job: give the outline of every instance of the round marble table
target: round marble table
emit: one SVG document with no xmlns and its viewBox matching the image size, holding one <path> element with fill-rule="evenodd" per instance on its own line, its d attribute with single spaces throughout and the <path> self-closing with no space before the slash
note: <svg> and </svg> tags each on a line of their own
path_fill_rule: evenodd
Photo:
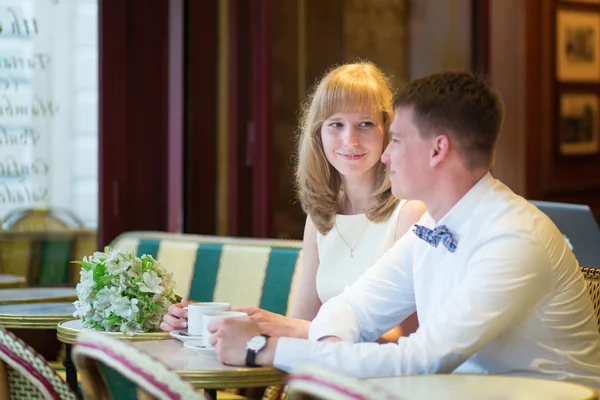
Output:
<svg viewBox="0 0 600 400">
<path fill-rule="evenodd" d="M 0 290 L 0 305 L 26 303 L 44 303 L 51 302 L 74 301 L 78 298 L 74 288 L 14 288 L 12 289 L 4 289 Z"/>
<path fill-rule="evenodd" d="M 25 286 L 26 282 L 25 278 L 21 276 L 2 274 L 0 274 L 0 289 L 20 287 Z"/>
<path fill-rule="evenodd" d="M 71 302 L 60 302 L 56 303 L 30 303 L 20 304 L 0 305 L 0 327 L 9 328 L 36 329 L 56 329 L 59 322 L 72 319 L 75 308 Z"/>
<path fill-rule="evenodd" d="M 406 400 L 429 399 L 452 400 L 477 398 L 483 400 L 489 399 L 534 400 L 538 399 L 549 400 L 569 400 L 598 399 L 598 394 L 594 389 L 578 384 L 562 381 L 520 376 L 451 374 L 449 375 L 416 375 L 367 378 L 369 382 L 383 388 L 392 393 L 397 395 Z"/>
<path fill-rule="evenodd" d="M 9 329 L 15 334 L 31 346 L 50 362 L 60 359 L 62 344 L 58 341 L 56 336 L 57 324 L 62 321 L 73 319 L 73 313 L 76 309 L 71 302 L 57 302 L 53 303 L 25 303 L 4 305 L 0 305 L 0 327 Z M 0 293 L 5 290 L 11 289 L 2 289 Z"/>
<path fill-rule="evenodd" d="M 259 387 L 283 384 L 286 374 L 282 371 L 275 368 L 265 367 L 251 368 L 235 367 L 224 365 L 214 356 L 200 353 L 196 350 L 184 347 L 181 341 L 174 339 L 168 340 L 136 342 L 132 345 L 153 356 L 197 388 L 206 389 L 218 389 Z"/>
<path fill-rule="evenodd" d="M 82 328 L 82 321 L 78 319 L 77 320 L 65 321 L 58 324 L 57 329 L 57 336 L 59 341 L 66 344 L 66 355 L 64 365 L 65 366 L 66 380 L 72 390 L 77 391 L 77 373 L 71 358 L 71 346 L 76 340 L 78 334 L 85 328 Z M 120 339 L 133 342 L 139 341 L 158 340 L 160 341 L 171 338 L 168 332 L 158 331 L 159 332 L 143 333 L 138 333 L 132 336 L 117 332 L 102 332 L 104 333 Z"/>
<path fill-rule="evenodd" d="M 82 321 L 78 319 L 69 321 L 65 321 L 59 324 L 57 328 L 57 337 L 62 343 L 71 344 L 75 342 L 78 334 L 83 330 L 82 325 Z M 101 332 L 123 340 L 130 341 L 137 341 L 158 340 L 171 338 L 168 332 L 158 331 L 157 332 L 143 333 L 138 333 L 132 336 L 118 332 Z"/>
</svg>

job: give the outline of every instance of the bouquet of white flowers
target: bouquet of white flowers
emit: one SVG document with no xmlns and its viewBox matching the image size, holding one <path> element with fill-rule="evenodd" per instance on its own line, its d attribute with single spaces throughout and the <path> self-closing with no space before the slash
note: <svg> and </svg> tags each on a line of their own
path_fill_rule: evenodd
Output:
<svg viewBox="0 0 600 400">
<path fill-rule="evenodd" d="M 157 261 L 151 255 L 144 255 L 140 258 L 129 252 L 105 247 L 104 252 L 95 252 L 92 256 L 84 257 L 82 261 L 73 261 L 81 266 L 81 280 L 76 287 L 78 300 L 74 302 L 76 310 L 73 316 L 81 318 L 83 327 L 112 332 L 121 332 L 131 335 L 136 333 L 158 330 L 163 315 L 167 313 L 168 307 L 176 301 L 177 297 L 174 293 L 174 281 L 172 275 Z"/>
</svg>

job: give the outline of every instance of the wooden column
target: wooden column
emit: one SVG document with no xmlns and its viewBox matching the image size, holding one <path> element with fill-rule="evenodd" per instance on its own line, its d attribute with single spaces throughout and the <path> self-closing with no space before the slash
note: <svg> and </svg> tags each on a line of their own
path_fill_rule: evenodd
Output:
<svg viewBox="0 0 600 400">
<path fill-rule="evenodd" d="M 99 3 L 99 79 L 100 83 L 99 138 L 99 208 L 99 246 L 106 245 L 120 233 L 130 230 L 166 230 L 178 227 L 176 215 L 180 214 L 181 205 L 176 193 L 170 194 L 171 190 L 177 191 L 181 156 L 177 149 L 178 137 L 181 133 L 180 117 L 176 108 L 169 105 L 176 104 L 180 95 L 178 79 L 172 75 L 181 74 L 180 27 L 174 26 L 182 20 L 182 0 L 104 0 Z"/>
<path fill-rule="evenodd" d="M 272 201 L 271 196 L 272 123 L 271 116 L 271 67 L 272 63 L 271 56 L 271 35 L 272 23 L 271 18 L 272 0 L 256 0 L 253 4 L 252 10 L 253 22 L 253 41 L 254 45 L 253 58 L 253 109 L 251 134 L 253 175 L 253 237 L 269 237 L 271 233 L 271 226 L 272 214 L 271 205 Z"/>
<path fill-rule="evenodd" d="M 186 17 L 186 93 L 185 97 L 186 105 L 185 164 L 185 216 L 184 229 L 186 233 L 205 234 L 216 234 L 217 164 L 217 113 L 218 51 L 217 40 L 218 0 L 207 0 L 199 1 L 191 0 L 187 2 Z"/>
</svg>

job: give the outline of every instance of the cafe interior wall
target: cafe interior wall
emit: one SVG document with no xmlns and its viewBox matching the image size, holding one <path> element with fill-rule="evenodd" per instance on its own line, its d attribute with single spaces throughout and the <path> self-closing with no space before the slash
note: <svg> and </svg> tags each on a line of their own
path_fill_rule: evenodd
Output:
<svg viewBox="0 0 600 400">
<path fill-rule="evenodd" d="M 408 16 L 409 25 L 408 72 L 410 78 L 437 71 L 451 69 L 468 69 L 487 76 L 503 97 L 505 109 L 505 118 L 497 148 L 496 159 L 492 173 L 517 193 L 527 198 L 589 205 L 598 219 L 600 214 L 600 154 L 566 157 L 559 155 L 559 143 L 558 93 L 565 85 L 556 78 L 556 13 L 560 8 L 600 15 L 600 3 L 574 0 L 515 0 L 435 1 L 409 1 Z M 588 85 L 576 82 L 566 88 L 582 90 Z"/>
<path fill-rule="evenodd" d="M 472 66 L 471 0 L 438 1 L 434 0 L 334 0 L 326 2 L 311 0 L 274 2 L 273 53 L 273 169 L 273 236 L 289 238 L 301 238 L 305 217 L 294 197 L 293 178 L 293 157 L 299 108 L 307 91 L 322 74 L 332 65 L 359 59 L 371 60 L 380 66 L 391 76 L 394 87 L 398 90 L 409 79 L 438 71 L 450 69 L 470 70 Z"/>
<path fill-rule="evenodd" d="M 294 202 L 292 186 L 292 154 L 298 107 L 305 91 L 330 65 L 362 56 L 370 58 L 388 70 L 396 70 L 397 83 L 432 72 L 450 69 L 473 69 L 488 74 L 505 99 L 506 119 L 499 145 L 494 174 L 524 197 L 587 203 L 597 210 L 600 200 L 594 178 L 582 173 L 579 163 L 562 163 L 553 158 L 554 123 L 553 110 L 554 82 L 548 65 L 552 63 L 552 20 L 557 1 L 527 0 L 467 0 L 343 1 L 343 7 L 359 9 L 365 4 L 394 6 L 400 10 L 392 15 L 367 14 L 365 21 L 378 22 L 377 29 L 363 28 L 363 13 L 339 12 L 343 0 L 320 1 L 304 0 L 304 8 L 298 8 L 298 1 L 271 2 L 273 43 L 272 50 L 273 87 L 271 105 L 274 119 L 273 152 L 278 159 L 271 167 L 275 223 L 271 224 L 269 235 L 299 238 L 304 221 L 299 205 Z M 200 212 L 195 217 L 202 225 L 202 229 L 190 229 L 190 213 L 183 212 L 184 232 L 232 234 L 230 206 L 221 207 L 229 219 L 223 227 L 206 219 L 206 210 L 216 203 L 233 201 L 230 193 L 220 191 L 206 181 L 206 171 L 216 170 L 218 165 L 205 150 L 215 119 L 212 101 L 220 89 L 209 86 L 227 80 L 220 77 L 222 70 L 205 61 L 209 56 L 224 62 L 212 42 L 222 38 L 214 14 L 205 12 L 208 3 L 219 7 L 223 2 L 212 1 L 198 6 L 197 18 L 205 20 L 191 26 L 197 33 L 185 40 L 188 44 L 199 38 L 190 57 L 199 61 L 185 74 L 195 73 L 199 78 L 186 82 L 186 97 L 198 93 L 185 107 L 186 119 L 195 118 L 199 130 L 205 135 L 198 148 L 189 145 L 185 150 L 203 156 L 191 158 L 205 164 L 196 170 L 197 179 L 186 178 L 184 200 Z M 121 17 L 121 9 L 103 8 L 105 17 L 102 26 L 111 46 L 102 50 L 111 57 L 127 54 L 127 59 L 141 64 L 135 83 L 124 79 L 125 67 L 116 70 L 127 85 L 114 85 L 109 88 L 126 88 L 104 94 L 105 110 L 100 119 L 104 124 L 104 143 L 112 149 L 126 130 L 118 109 L 106 108 L 126 97 L 122 92 L 136 93 L 153 70 L 163 71 L 170 47 L 159 47 L 161 63 L 144 63 L 137 53 L 125 52 L 121 37 L 134 32 L 135 48 L 142 48 L 145 43 L 156 43 L 164 31 L 142 31 L 146 24 L 136 25 L 138 30 L 113 30 L 114 22 L 106 16 Z M 173 230 L 164 217 L 172 208 L 163 191 L 152 205 L 152 210 L 140 207 L 136 197 L 137 189 L 125 184 L 119 195 L 119 210 L 127 210 L 128 219 L 113 217 L 113 177 L 119 178 L 118 171 L 129 170 L 125 165 L 110 171 L 105 170 L 100 189 L 106 201 L 101 202 L 101 212 L 107 216 L 104 226 L 111 229 L 101 236 L 107 241 L 118 232 L 134 229 Z M 164 98 L 153 113 L 128 114 L 127 125 L 144 124 L 148 129 L 128 131 L 127 141 L 141 140 L 146 144 L 149 133 L 164 141 L 164 120 L 172 118 L 167 106 L 169 96 L 164 96 L 169 86 L 149 86 L 164 95 L 157 97 L 135 97 L 136 102 L 127 102 L 130 109 L 145 109 L 153 104 L 142 99 Z M 139 179 L 129 181 L 141 185 L 163 179 L 172 161 L 146 167 Z M 373 45 L 391 37 L 399 39 L 394 44 L 396 51 Z M 115 64 L 107 62 L 101 73 L 115 74 Z M 298 63 L 300 45 L 305 46 L 304 63 Z M 372 36 L 371 43 L 360 37 L 365 29 Z M 144 16 L 152 11 L 157 17 L 166 13 L 144 8 Z M 294 19 L 295 15 L 307 22 L 303 28 Z M 164 147 L 151 150 L 160 159 Z M 306 32 L 304 41 L 299 40 L 300 27 Z M 189 198 L 190 189 L 198 191 L 196 198 Z M 117 64 L 134 69 L 130 62 Z M 241 41 L 236 46 L 248 46 L 247 42 Z M 149 214 L 159 218 L 149 222 Z M 227 54 L 229 64 L 236 61 Z M 245 3 L 230 1 L 229 5 Z M 157 59 L 153 45 L 153 59 Z"/>
<path fill-rule="evenodd" d="M 505 105 L 505 119 L 497 149 L 497 156 L 492 172 L 517 193 L 528 198 L 590 205 L 597 218 L 600 214 L 600 154 L 581 157 L 564 157 L 558 154 L 558 92 L 560 84 L 555 77 L 556 37 L 555 14 L 559 8 L 569 8 L 580 11 L 600 12 L 600 6 L 565 0 L 427 0 L 411 1 L 378 0 L 374 3 L 363 0 L 345 0 L 341 19 L 330 18 L 329 32 L 320 32 L 312 25 L 305 41 L 306 51 L 305 65 L 287 71 L 287 75 L 274 75 L 274 90 L 284 85 L 296 86 L 298 97 L 288 95 L 283 102 L 274 104 L 282 112 L 275 112 L 274 138 L 277 157 L 274 182 L 277 192 L 275 205 L 274 232 L 281 236 L 300 237 L 298 232 L 290 231 L 288 227 L 301 227 L 302 214 L 292 200 L 290 155 L 293 149 L 293 136 L 282 134 L 295 128 L 295 114 L 302 92 L 325 67 L 338 61 L 362 57 L 372 60 L 394 75 L 394 83 L 398 88 L 409 79 L 444 70 L 470 70 L 487 76 L 502 95 Z M 298 49 L 285 45 L 295 35 L 307 29 L 286 29 L 294 23 L 289 19 L 277 22 L 282 36 L 275 35 L 274 66 L 289 67 Z M 318 9 L 322 16 L 333 16 L 340 5 L 333 2 Z M 319 18 L 308 11 L 305 18 Z M 337 40 L 338 53 L 331 54 Z M 289 3 L 278 7 L 294 7 Z M 303 71 L 304 79 L 296 79 Z"/>
<path fill-rule="evenodd" d="M 488 0 L 485 16 L 488 20 L 487 31 L 489 38 L 487 53 L 491 80 L 503 96 L 505 104 L 505 120 L 498 148 L 494 174 L 508 184 L 513 190 L 527 198 L 589 205 L 598 219 L 600 215 L 600 153 L 581 156 L 562 156 L 559 150 L 559 95 L 561 88 L 568 87 L 556 78 L 556 14 L 559 9 L 568 9 L 600 15 L 600 5 L 588 2 L 559 0 Z M 571 84 L 567 89 L 598 90 L 584 83 Z"/>
</svg>

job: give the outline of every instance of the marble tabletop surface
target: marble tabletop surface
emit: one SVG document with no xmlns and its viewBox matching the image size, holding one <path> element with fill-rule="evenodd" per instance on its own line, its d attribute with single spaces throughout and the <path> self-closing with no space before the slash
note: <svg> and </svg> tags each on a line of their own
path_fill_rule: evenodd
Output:
<svg viewBox="0 0 600 400">
<path fill-rule="evenodd" d="M 0 290 L 0 305 L 5 304 L 27 303 L 42 302 L 73 301 L 77 299 L 77 296 L 74 288 L 67 287 L 65 288 L 18 288 L 4 289 Z"/>
<path fill-rule="evenodd" d="M 281 384 L 285 378 L 285 372 L 272 368 L 252 368 L 227 366 L 218 361 L 214 353 L 205 351 L 201 352 L 183 346 L 183 342 L 175 339 L 163 340 L 142 341 L 130 343 L 135 347 L 149 354 L 161 362 L 198 388 L 227 388 L 256 387 Z"/>
<path fill-rule="evenodd" d="M 3 274 L 0 274 L 0 288 L 16 287 L 20 286 L 25 285 L 26 281 L 25 277 L 20 276 Z"/>
<path fill-rule="evenodd" d="M 425 375 L 403 376 L 379 377 L 366 379 L 371 383 L 380 387 L 407 400 L 422 399 L 433 399 L 454 400 L 475 398 L 485 400 L 489 399 L 542 400 L 598 399 L 598 394 L 594 389 L 578 384 L 561 381 L 520 376 L 451 374 L 449 375 Z"/>
<path fill-rule="evenodd" d="M 75 308 L 72 302 L 54 302 L 50 303 L 24 303 L 18 304 L 0 305 L 0 326 L 7 328 L 38 329 L 57 329 L 57 325 L 62 321 L 73 319 L 73 314 Z"/>
<path fill-rule="evenodd" d="M 4 274 L 0 274 L 0 283 L 11 282 L 25 282 L 25 278 L 21 276 L 12 275 Z"/>
<path fill-rule="evenodd" d="M 4 305 L 0 305 L 0 315 L 6 314 L 17 315 L 67 315 L 72 316 L 75 310 L 75 308 L 72 302 L 54 302 L 50 303 L 27 303 Z"/>
</svg>

